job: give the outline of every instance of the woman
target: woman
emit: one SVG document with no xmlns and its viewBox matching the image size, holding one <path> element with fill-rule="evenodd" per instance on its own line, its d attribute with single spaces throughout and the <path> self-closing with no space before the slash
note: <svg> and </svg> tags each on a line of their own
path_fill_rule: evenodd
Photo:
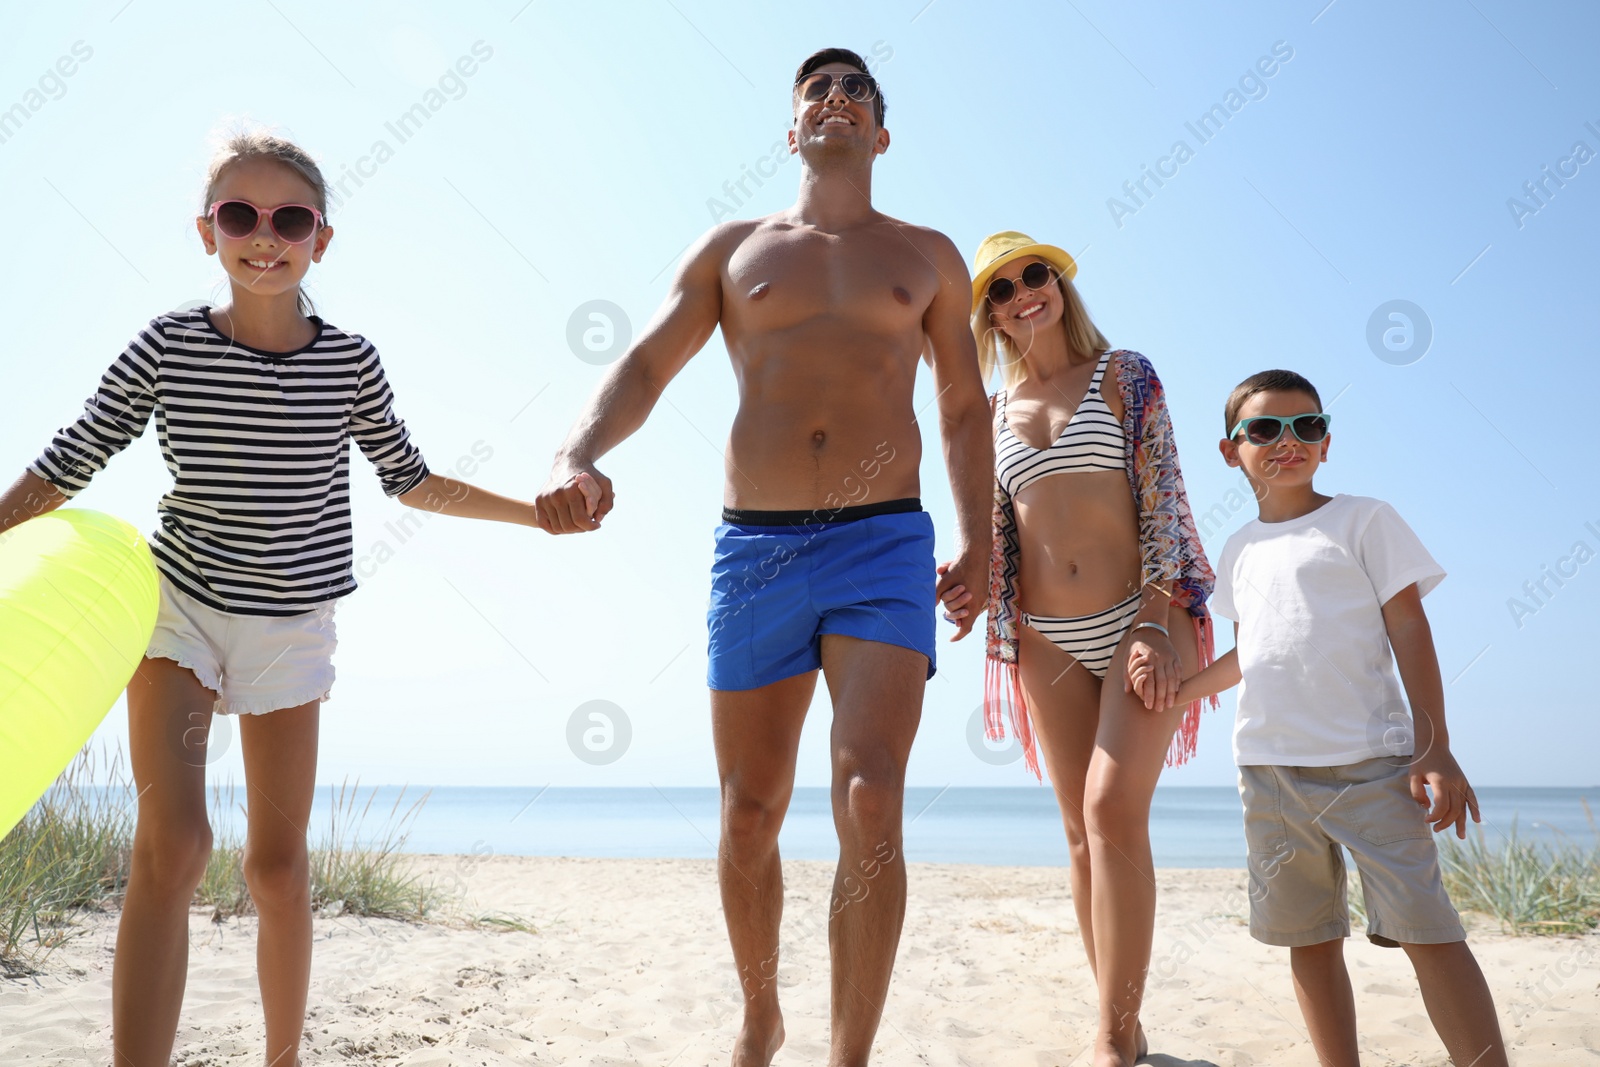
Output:
<svg viewBox="0 0 1600 1067">
<path fill-rule="evenodd" d="M 1072 283 L 1077 267 L 1067 252 L 1009 230 L 986 238 L 975 257 L 972 322 L 986 379 L 999 366 L 1005 386 L 993 399 L 996 444 L 995 537 L 988 605 L 985 721 L 991 740 L 1003 736 L 1001 705 L 1010 704 L 1013 729 L 1036 776 L 1041 751 L 1057 796 L 1068 838 L 1072 897 L 1099 995 L 1100 1018 L 1094 1060 L 1096 1067 L 1130 1064 L 1147 1050 L 1138 1018 L 1151 949 L 1156 897 L 1148 829 L 1150 801 L 1164 762 L 1180 763 L 1193 752 L 1201 705 L 1174 706 L 1179 682 L 1211 662 L 1212 632 L 1204 602 L 1214 584 L 1186 499 L 1160 382 L 1142 354 L 1111 348 L 1091 321 Z"/>
</svg>

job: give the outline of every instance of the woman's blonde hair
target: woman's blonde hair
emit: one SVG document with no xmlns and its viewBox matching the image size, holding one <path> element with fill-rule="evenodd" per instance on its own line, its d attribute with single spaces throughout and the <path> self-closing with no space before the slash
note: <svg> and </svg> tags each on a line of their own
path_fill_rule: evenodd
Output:
<svg viewBox="0 0 1600 1067">
<path fill-rule="evenodd" d="M 328 186 L 318 165 L 312 156 L 297 144 L 260 127 L 238 126 L 222 135 L 208 165 L 201 203 L 201 215 L 208 213 L 218 182 L 231 167 L 251 159 L 266 159 L 288 166 L 307 182 L 313 192 L 313 204 L 326 220 L 328 192 Z M 316 311 L 312 302 L 302 288 L 297 296 L 297 305 L 302 315 L 310 316 Z"/>
<path fill-rule="evenodd" d="M 998 366 L 1004 387 L 1010 390 L 1027 377 L 1024 355 L 1004 332 L 990 322 L 991 304 L 985 293 L 971 317 L 971 325 L 977 345 L 981 372 L 986 386 Z M 1085 305 L 1072 282 L 1066 275 L 1057 271 L 1056 278 L 1065 303 L 1063 320 L 1069 352 L 1078 359 L 1096 358 L 1110 348 L 1110 344 L 1092 321 Z"/>
</svg>

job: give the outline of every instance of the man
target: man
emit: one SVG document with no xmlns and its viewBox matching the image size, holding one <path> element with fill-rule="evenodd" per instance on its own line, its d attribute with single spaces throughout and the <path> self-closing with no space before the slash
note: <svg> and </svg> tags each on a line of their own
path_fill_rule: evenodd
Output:
<svg viewBox="0 0 1600 1067">
<path fill-rule="evenodd" d="M 924 684 L 934 671 L 934 602 L 941 599 L 960 639 L 972 627 L 971 590 L 986 589 L 993 457 L 990 419 L 969 325 L 970 281 L 963 259 L 947 236 L 876 212 L 870 202 L 872 163 L 889 148 L 882 94 L 856 53 L 830 48 L 807 58 L 796 78 L 789 146 L 802 160 L 801 190 L 794 206 L 762 219 L 725 221 L 692 245 L 656 318 L 608 373 L 558 453 L 549 483 L 536 500 L 545 527 L 557 533 L 595 530 L 613 505 L 612 486 L 593 464 L 641 426 L 665 386 L 720 326 L 739 382 L 741 399 L 727 446 L 724 524 L 718 530 L 709 626 L 713 729 L 723 802 L 718 882 L 744 997 L 744 1018 L 731 1061 L 737 1067 L 769 1064 L 785 1036 L 775 988 L 783 883 L 776 840 L 792 791 L 799 737 L 821 667 L 832 701 L 833 804 L 841 848 L 829 925 L 832 974 L 830 1065 L 865 1064 L 880 1020 L 904 914 L 905 870 L 901 845 L 904 769 L 919 720 Z M 931 523 L 918 502 L 921 441 L 911 397 L 923 347 L 929 349 L 945 453 L 958 519 L 955 558 L 935 572 Z"/>
</svg>

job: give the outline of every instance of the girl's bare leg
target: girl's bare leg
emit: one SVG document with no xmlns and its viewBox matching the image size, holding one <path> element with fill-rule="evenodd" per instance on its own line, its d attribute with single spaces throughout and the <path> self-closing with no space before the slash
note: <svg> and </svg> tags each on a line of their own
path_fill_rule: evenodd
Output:
<svg viewBox="0 0 1600 1067">
<path fill-rule="evenodd" d="M 1085 815 L 1091 859 L 1092 912 L 1100 1004 L 1100 1027 L 1092 1063 L 1097 1067 L 1129 1067 L 1138 1056 L 1139 1016 L 1151 951 L 1157 894 L 1149 838 L 1149 807 L 1172 738 L 1185 712 L 1181 704 L 1165 710 L 1148 710 L 1135 694 L 1122 691 L 1130 639 L 1125 636 L 1112 661 L 1102 688 L 1096 747 L 1090 761 L 1085 796 Z M 1198 668 L 1198 647 L 1193 625 L 1185 609 L 1173 607 L 1166 622 L 1187 677 Z"/>
<path fill-rule="evenodd" d="M 167 1067 L 174 1043 L 185 986 L 189 945 L 188 916 L 194 893 L 203 876 L 212 844 L 204 788 L 206 745 L 216 695 L 200 684 L 193 673 L 169 659 L 143 659 L 128 688 L 130 762 L 139 797 L 130 875 L 119 922 L 113 966 L 113 1067 Z"/>
<path fill-rule="evenodd" d="M 248 826 L 244 860 L 245 877 L 260 920 L 257 947 L 257 966 L 266 1026 L 268 1067 L 298 1067 L 310 975 L 312 931 L 307 830 L 314 793 L 320 703 L 312 703 L 259 715 L 240 715 L 240 730 L 246 774 Z"/>
</svg>

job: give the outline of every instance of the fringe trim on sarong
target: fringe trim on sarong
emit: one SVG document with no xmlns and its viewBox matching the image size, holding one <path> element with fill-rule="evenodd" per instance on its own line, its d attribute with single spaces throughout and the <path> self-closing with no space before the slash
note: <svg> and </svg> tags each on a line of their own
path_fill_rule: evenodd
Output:
<svg viewBox="0 0 1600 1067">
<path fill-rule="evenodd" d="M 1022 747 L 1026 767 L 1041 782 L 1043 777 L 1034 734 L 1017 664 L 986 655 L 984 675 L 984 717 L 985 735 L 990 742 L 1003 741 L 1006 735 L 1005 719 L 1009 708 L 1011 732 Z M 1195 754 L 1203 707 L 1208 701 L 1202 698 L 1189 704 L 1172 739 L 1165 762 L 1166 766 L 1180 766 Z M 1210 666 L 1215 658 L 1214 629 L 1208 616 L 1190 616 L 1195 629 L 1199 656 L 1197 671 Z M 1219 699 L 1214 695 L 1208 698 L 1211 708 L 1219 707 Z"/>
</svg>

